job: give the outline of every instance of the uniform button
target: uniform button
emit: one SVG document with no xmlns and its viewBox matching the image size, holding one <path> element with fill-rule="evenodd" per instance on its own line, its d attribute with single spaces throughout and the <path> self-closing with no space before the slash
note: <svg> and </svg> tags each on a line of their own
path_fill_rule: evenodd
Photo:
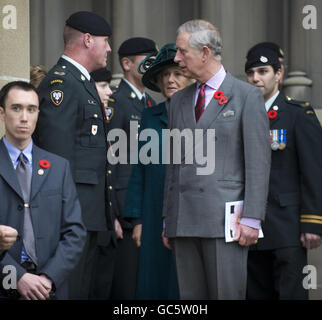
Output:
<svg viewBox="0 0 322 320">
<path fill-rule="evenodd" d="M 64 69 L 67 67 L 64 65 L 61 67 Z"/>
<path fill-rule="evenodd" d="M 98 118 L 98 115 L 96 114 L 93 115 L 94 118 Z"/>
<path fill-rule="evenodd" d="M 108 170 L 108 174 L 112 174 L 112 171 L 110 170 Z"/>
<path fill-rule="evenodd" d="M 112 190 L 113 189 L 112 186 L 109 186 L 109 190 Z"/>
<path fill-rule="evenodd" d="M 109 205 L 112 206 L 112 202 L 109 202 Z"/>
</svg>

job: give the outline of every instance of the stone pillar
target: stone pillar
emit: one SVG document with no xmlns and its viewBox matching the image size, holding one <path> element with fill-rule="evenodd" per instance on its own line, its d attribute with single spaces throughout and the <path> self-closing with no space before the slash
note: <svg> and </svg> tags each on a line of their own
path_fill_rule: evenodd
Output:
<svg viewBox="0 0 322 320">
<path fill-rule="evenodd" d="M 228 71 L 238 78 L 245 79 L 244 65 L 246 61 L 246 56 L 248 49 L 258 42 L 266 41 L 266 31 L 268 27 L 267 22 L 267 0 L 245 0 L 241 1 L 231 0 L 224 1 L 218 0 L 203 0 L 201 3 L 201 18 L 209 21 L 215 25 L 219 30 L 221 34 L 223 42 L 223 64 Z"/>
<path fill-rule="evenodd" d="M 311 92 L 312 80 L 306 77 L 306 73 L 301 71 L 293 71 L 288 74 L 288 78 L 283 82 L 283 90 L 284 94 L 292 98 L 293 99 L 304 101 L 309 101 L 311 97 Z"/>
<path fill-rule="evenodd" d="M 322 93 L 321 89 L 322 85 L 322 67 L 321 69 L 322 43 L 321 33 L 322 25 L 322 2 L 318 0 L 292 0 L 290 3 L 290 43 L 288 55 L 289 55 L 289 71 L 300 70 L 304 71 L 313 82 L 312 89 L 312 94 L 309 100 L 315 108 L 322 108 Z"/>
<path fill-rule="evenodd" d="M 0 0 L 0 37 L 1 41 L 0 60 L 0 87 L 11 81 L 20 80 L 29 81 L 30 66 L 29 43 L 29 0 Z M 0 126 L 0 136 L 2 136 L 4 132 L 3 124 L 1 121 Z"/>
</svg>

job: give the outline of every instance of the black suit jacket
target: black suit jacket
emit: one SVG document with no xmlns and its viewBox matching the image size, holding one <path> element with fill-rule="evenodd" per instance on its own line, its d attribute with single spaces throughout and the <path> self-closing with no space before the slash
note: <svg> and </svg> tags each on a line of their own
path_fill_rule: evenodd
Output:
<svg viewBox="0 0 322 320">
<path fill-rule="evenodd" d="M 286 148 L 282 150 L 272 151 L 272 155 L 269 190 L 267 213 L 263 226 L 264 238 L 259 240 L 258 244 L 251 247 L 263 250 L 287 247 L 300 245 L 300 232 L 307 232 L 322 235 L 322 199 L 321 195 L 322 177 L 322 129 L 313 109 L 309 104 L 292 100 L 280 93 L 272 105 L 270 110 L 277 109 L 277 117 L 270 120 L 270 129 L 286 129 Z"/>
<path fill-rule="evenodd" d="M 76 186 L 82 209 L 83 218 L 86 228 L 92 231 L 107 230 L 107 222 L 112 227 L 106 208 L 105 188 L 106 180 L 106 160 L 107 146 L 105 126 L 105 114 L 102 108 L 99 97 L 94 84 L 88 81 L 82 73 L 72 64 L 62 58 L 58 62 L 49 72 L 39 87 L 40 107 L 39 118 L 34 136 L 35 143 L 46 150 L 59 155 L 69 160 L 72 173 Z"/>
<path fill-rule="evenodd" d="M 64 159 L 41 149 L 33 145 L 33 167 L 30 202 L 29 202 L 35 238 L 36 252 L 38 260 L 37 274 L 44 273 L 52 279 L 57 289 L 57 298 L 66 298 L 59 293 L 66 290 L 68 276 L 79 260 L 85 241 L 86 231 L 82 221 L 81 210 L 74 183 L 72 179 L 68 162 Z M 7 150 L 1 139 L 0 144 L 0 201 L 1 205 L 0 216 L 0 224 L 8 225 L 16 229 L 19 235 L 17 240 L 7 252 L 0 264 L 0 271 L 6 265 L 14 265 L 17 271 L 17 280 L 19 280 L 26 271 L 20 264 L 22 247 L 23 217 L 24 202 L 18 179 Z M 39 173 L 40 168 L 39 160 L 47 160 L 50 164 L 50 168 L 43 170 L 43 174 Z"/>
<path fill-rule="evenodd" d="M 125 159 L 127 164 L 118 164 L 114 165 L 110 163 L 108 165 L 108 194 L 111 210 L 115 217 L 122 218 L 124 209 L 126 192 L 129 179 L 131 174 L 130 155 L 130 128 L 131 124 L 139 130 L 141 119 L 141 114 L 145 107 L 149 107 L 155 105 L 155 101 L 150 96 L 146 94 L 146 99 L 145 104 L 141 102 L 128 84 L 122 79 L 115 93 L 110 98 L 108 109 L 110 109 L 112 116 L 107 125 L 108 130 L 117 129 L 123 129 L 127 136 L 127 159 Z M 119 153 L 112 148 L 115 141 L 110 141 L 111 149 L 113 149 L 108 151 L 114 153 L 119 157 Z M 125 221 L 121 221 L 122 226 L 131 228 L 131 224 L 129 224 Z M 137 139 L 135 135 L 131 139 Z"/>
</svg>

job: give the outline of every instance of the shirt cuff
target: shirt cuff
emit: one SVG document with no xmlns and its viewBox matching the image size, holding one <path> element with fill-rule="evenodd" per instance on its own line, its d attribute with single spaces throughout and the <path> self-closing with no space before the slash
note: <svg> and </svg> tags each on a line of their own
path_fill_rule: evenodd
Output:
<svg viewBox="0 0 322 320">
<path fill-rule="evenodd" d="M 245 225 L 252 228 L 257 229 L 259 230 L 261 227 L 261 220 L 259 219 L 252 218 L 242 217 L 240 221 L 240 224 Z"/>
</svg>

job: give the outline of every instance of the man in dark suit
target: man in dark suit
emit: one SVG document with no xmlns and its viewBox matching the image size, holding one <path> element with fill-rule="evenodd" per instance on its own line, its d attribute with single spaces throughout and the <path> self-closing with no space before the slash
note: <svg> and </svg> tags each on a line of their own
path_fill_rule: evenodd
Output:
<svg viewBox="0 0 322 320">
<path fill-rule="evenodd" d="M 83 219 L 88 232 L 84 251 L 79 264 L 73 273 L 71 280 L 71 299 L 88 299 L 92 279 L 92 273 L 97 242 L 97 232 L 113 228 L 107 211 L 105 191 L 106 181 L 106 162 L 107 146 L 105 124 L 105 113 L 102 107 L 97 91 L 89 73 L 99 68 L 106 67 L 107 57 L 111 50 L 108 42 L 111 31 L 107 22 L 102 18 L 91 12 L 78 12 L 73 14 L 67 19 L 64 34 L 65 49 L 64 54 L 49 72 L 40 85 L 39 89 L 40 101 L 40 110 L 39 119 L 35 133 L 35 142 L 41 147 L 49 151 L 64 157 L 69 160 L 73 178 L 75 182 L 82 209 Z"/>
<path fill-rule="evenodd" d="M 10 249 L 10 248 L 16 240 L 18 234 L 16 230 L 8 226 L 2 225 L 0 225 L 0 260 L 3 258 L 6 250 Z"/>
<path fill-rule="evenodd" d="M 5 123 L 5 136 L 0 142 L 0 191 L 1 203 L 0 222 L 17 229 L 19 235 L 18 239 L 8 251 L 1 262 L 0 267 L 11 265 L 15 267 L 17 276 L 17 290 L 1 287 L 1 297 L 39 300 L 47 299 L 54 294 L 60 299 L 68 299 L 67 280 L 80 257 L 84 245 L 86 232 L 82 221 L 80 204 L 78 200 L 75 185 L 72 179 L 68 161 L 60 157 L 43 150 L 34 145 L 31 136 L 35 128 L 38 117 L 39 107 L 39 100 L 34 87 L 27 82 L 11 82 L 3 87 L 0 94 L 0 117 Z"/>
<path fill-rule="evenodd" d="M 138 256 L 138 249 L 135 245 L 132 239 L 132 233 L 136 231 L 135 222 L 127 220 L 122 218 L 124 209 L 126 191 L 131 171 L 130 158 L 130 129 L 131 125 L 137 128 L 140 124 L 141 114 L 144 108 L 153 106 L 155 103 L 149 95 L 144 92 L 145 88 L 141 80 L 142 76 L 137 69 L 142 60 L 149 54 L 157 51 L 156 46 L 154 41 L 146 38 L 137 37 L 128 39 L 122 43 L 118 51 L 121 66 L 124 73 L 124 77 L 121 81 L 116 91 L 111 97 L 109 101 L 108 108 L 110 116 L 107 127 L 109 131 L 113 129 L 121 129 L 127 134 L 127 146 L 126 159 L 121 159 L 127 164 L 115 164 L 109 163 L 108 170 L 108 187 L 109 199 L 116 199 L 116 203 L 112 200 L 110 203 L 110 209 L 115 217 L 115 229 L 119 239 L 118 243 L 117 254 L 113 285 L 112 298 L 117 299 L 134 299 Z M 113 150 L 113 143 L 116 141 L 109 141 L 111 146 L 108 154 L 118 156 L 117 150 Z"/>
<path fill-rule="evenodd" d="M 216 136 L 212 137 L 208 147 L 208 139 L 198 140 L 193 144 L 183 146 L 174 152 L 179 152 L 181 162 L 168 164 L 166 172 L 163 214 L 165 218 L 165 236 L 170 239 L 174 254 L 181 299 L 246 299 L 247 259 L 248 246 L 257 241 L 261 221 L 264 220 L 269 178 L 270 158 L 268 124 L 263 98 L 259 90 L 235 78 L 225 70 L 221 62 L 222 41 L 218 30 L 209 22 L 202 20 L 191 20 L 180 26 L 177 32 L 176 46 L 178 49 L 174 61 L 178 63 L 184 75 L 197 80 L 196 84 L 191 85 L 172 95 L 169 110 L 169 129 L 178 129 L 182 131 L 188 128 L 194 133 L 198 130 L 208 134 L 208 129 L 215 130 Z M 242 216 L 235 237 L 235 242 L 225 243 L 225 203 L 244 200 Z M 203 167 L 197 160 L 201 152 L 208 154 L 213 169 L 205 172 Z M 185 154 L 195 154 L 193 161 L 186 163 Z M 215 153 L 211 153 L 211 148 L 215 143 Z M 199 153 L 197 148 L 201 145 L 202 149 Z M 167 238 L 164 243 L 168 245 Z"/>
<path fill-rule="evenodd" d="M 270 130 L 272 154 L 267 212 L 263 228 L 264 238 L 259 240 L 257 245 L 252 246 L 248 257 L 248 282 L 247 295 L 248 299 L 308 299 L 308 292 L 303 285 L 303 269 L 307 262 L 307 249 L 317 248 L 321 244 L 322 226 L 322 199 L 321 195 L 322 165 L 320 160 L 322 156 L 322 129 L 313 109 L 309 104 L 293 100 L 285 96 L 277 89 L 282 75 L 281 65 L 277 53 L 263 46 L 258 46 L 248 53 L 245 69 L 247 76 L 248 82 L 260 88 L 263 94 L 270 123 Z"/>
</svg>

